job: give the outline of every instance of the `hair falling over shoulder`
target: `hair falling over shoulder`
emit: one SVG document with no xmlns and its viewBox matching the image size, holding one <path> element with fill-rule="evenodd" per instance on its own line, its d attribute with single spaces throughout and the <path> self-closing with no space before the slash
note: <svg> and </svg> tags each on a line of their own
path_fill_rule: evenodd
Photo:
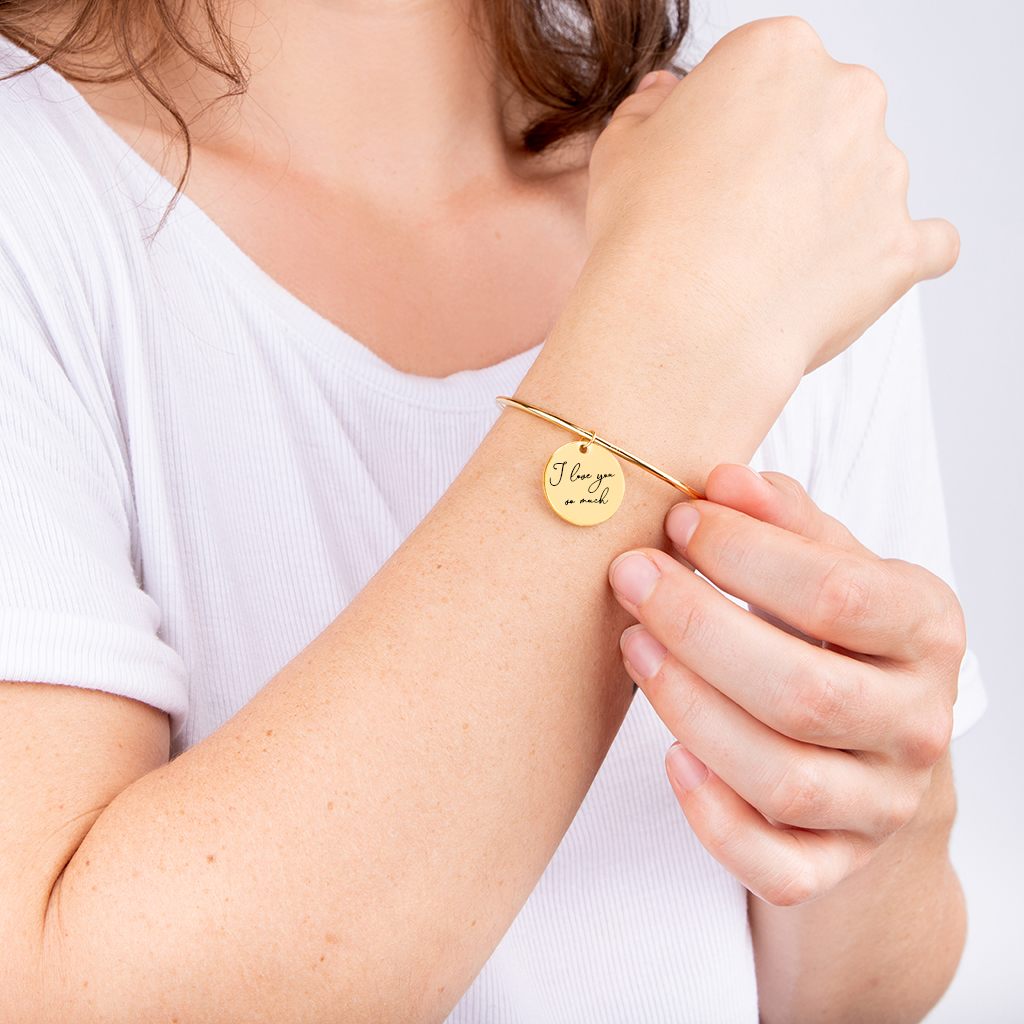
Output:
<svg viewBox="0 0 1024 1024">
<path fill-rule="evenodd" d="M 222 98 L 241 95 L 246 89 L 248 73 L 244 57 L 226 32 L 217 0 L 0 0 L 0 33 L 37 58 L 35 62 L 13 73 L 22 74 L 46 63 L 72 82 L 109 83 L 132 80 L 175 121 L 186 152 L 185 167 L 177 187 L 182 189 L 191 165 L 192 148 L 188 117 L 173 101 L 160 73 L 170 65 L 189 65 L 223 80 Z"/>
<path fill-rule="evenodd" d="M 688 26 L 689 0 L 481 0 L 495 43 L 496 57 L 500 71 L 541 112 L 524 131 L 521 144 L 527 152 L 539 152 L 563 139 L 600 129 L 618 105 L 649 71 L 671 67 Z"/>
<path fill-rule="evenodd" d="M 477 0 L 484 26 L 493 38 L 497 71 L 536 113 L 518 142 L 524 151 L 537 154 L 562 140 L 600 129 L 614 110 L 648 71 L 672 66 L 688 26 L 689 0 Z M 243 94 L 249 77 L 245 56 L 226 30 L 219 0 L 0 0 L 0 33 L 36 57 L 36 63 L 15 73 L 46 63 L 71 81 L 101 83 L 132 80 L 172 117 L 187 152 L 183 184 L 191 161 L 190 117 L 176 105 L 162 81 L 162 69 L 190 65 L 223 81 L 222 99 Z"/>
</svg>

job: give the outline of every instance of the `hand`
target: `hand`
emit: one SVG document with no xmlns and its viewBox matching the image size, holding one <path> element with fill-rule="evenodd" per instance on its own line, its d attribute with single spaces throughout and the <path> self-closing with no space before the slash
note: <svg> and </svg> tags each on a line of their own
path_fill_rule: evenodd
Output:
<svg viewBox="0 0 1024 1024">
<path fill-rule="evenodd" d="M 904 156 L 885 136 L 886 89 L 873 71 L 832 61 L 813 30 L 800 19 L 782 18 L 748 24 L 723 38 L 688 76 L 679 82 L 667 71 L 621 104 L 592 151 L 587 230 L 596 249 L 607 245 L 670 277 L 673 272 L 700 282 L 700 295 L 686 294 L 688 323 L 696 318 L 705 336 L 734 346 L 732 360 L 737 374 L 801 374 L 840 353 L 916 281 L 946 273 L 956 261 L 959 245 L 956 230 L 944 220 L 911 221 L 907 207 L 908 168 Z"/>
<path fill-rule="evenodd" d="M 706 502 L 675 506 L 666 517 L 666 531 L 678 554 L 718 586 L 763 612 L 748 613 L 663 551 L 651 550 L 619 556 L 610 575 L 619 602 L 641 622 L 623 633 L 622 647 L 627 669 L 678 741 L 666 759 L 671 783 L 693 830 L 711 854 L 755 894 L 774 905 L 791 905 L 817 898 L 864 865 L 879 847 L 913 816 L 929 784 L 931 771 L 948 747 L 959 665 L 964 651 L 964 624 L 957 600 L 946 585 L 921 567 L 877 557 L 859 544 L 840 523 L 818 510 L 797 482 L 775 473 L 763 479 L 742 466 L 722 466 L 709 475 Z"/>
</svg>

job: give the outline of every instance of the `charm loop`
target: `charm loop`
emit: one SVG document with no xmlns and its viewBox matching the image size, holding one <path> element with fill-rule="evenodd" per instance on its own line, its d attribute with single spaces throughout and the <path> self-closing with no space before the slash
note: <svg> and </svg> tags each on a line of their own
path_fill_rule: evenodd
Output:
<svg viewBox="0 0 1024 1024">
<path fill-rule="evenodd" d="M 650 473 L 694 500 L 704 500 L 703 494 L 652 465 L 597 436 L 596 431 L 586 430 L 553 414 L 521 401 L 505 396 L 497 396 L 496 401 L 501 408 L 512 407 L 544 420 L 578 435 L 581 440 L 577 443 L 580 454 L 587 455 L 591 446 L 597 445 L 612 455 L 622 458 Z M 553 459 L 561 452 L 570 445 L 559 449 Z M 552 505 L 556 512 L 562 515 L 558 508 Z M 544 480 L 550 479 L 547 472 Z"/>
</svg>

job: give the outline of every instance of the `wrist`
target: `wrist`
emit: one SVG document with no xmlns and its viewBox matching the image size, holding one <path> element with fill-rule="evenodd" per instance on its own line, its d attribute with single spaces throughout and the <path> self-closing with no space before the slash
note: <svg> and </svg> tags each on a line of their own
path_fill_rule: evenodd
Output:
<svg viewBox="0 0 1024 1024">
<path fill-rule="evenodd" d="M 748 462 L 795 388 L 805 368 L 802 361 L 751 336 L 754 329 L 735 309 L 716 301 L 709 288 L 693 273 L 665 272 L 664 263 L 633 247 L 603 246 L 595 249 L 543 350 L 515 396 L 582 425 L 701 490 L 709 470 L 723 461 Z"/>
</svg>

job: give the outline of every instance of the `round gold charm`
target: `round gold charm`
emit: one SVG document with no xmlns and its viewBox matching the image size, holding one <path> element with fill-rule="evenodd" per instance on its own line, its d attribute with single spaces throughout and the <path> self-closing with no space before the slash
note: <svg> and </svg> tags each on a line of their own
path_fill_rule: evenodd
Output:
<svg viewBox="0 0 1024 1024">
<path fill-rule="evenodd" d="M 584 446 L 583 442 L 575 441 L 561 447 L 554 452 L 545 469 L 544 482 L 545 495 L 553 510 L 566 521 L 581 526 L 595 525 L 608 519 L 618 510 L 624 495 L 624 479 L 620 465 L 612 453 L 594 442 Z"/>
</svg>

